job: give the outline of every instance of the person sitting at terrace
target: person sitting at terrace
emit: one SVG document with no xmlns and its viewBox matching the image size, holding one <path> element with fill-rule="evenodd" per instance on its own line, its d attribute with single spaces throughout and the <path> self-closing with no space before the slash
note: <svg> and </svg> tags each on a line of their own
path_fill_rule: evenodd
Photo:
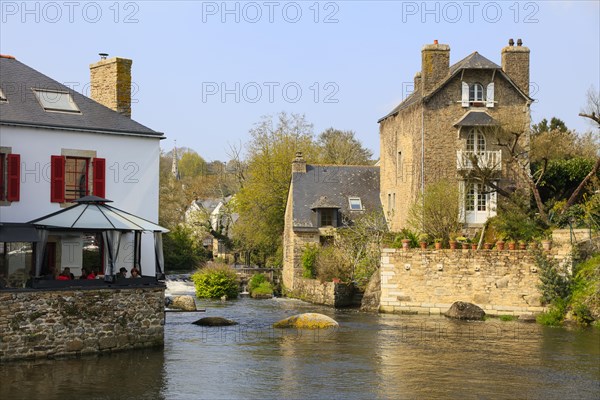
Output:
<svg viewBox="0 0 600 400">
<path fill-rule="evenodd" d="M 61 273 L 57 276 L 57 280 L 72 280 L 73 278 L 73 274 L 71 274 L 70 269 L 69 267 L 65 267 Z"/>
<path fill-rule="evenodd" d="M 141 278 L 141 275 L 139 274 L 139 270 L 135 267 L 131 269 L 130 273 L 132 278 Z"/>
<path fill-rule="evenodd" d="M 127 274 L 127 272 L 126 268 L 122 267 L 121 267 L 119 271 L 116 275 L 117 279 L 124 278 L 126 278 Z"/>
</svg>

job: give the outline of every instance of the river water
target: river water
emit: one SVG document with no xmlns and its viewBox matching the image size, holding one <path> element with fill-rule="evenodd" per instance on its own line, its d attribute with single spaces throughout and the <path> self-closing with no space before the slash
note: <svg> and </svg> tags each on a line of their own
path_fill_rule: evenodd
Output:
<svg viewBox="0 0 600 400">
<path fill-rule="evenodd" d="M 365 314 L 354 310 L 335 310 L 289 299 L 255 300 L 244 298 L 233 301 L 199 301 L 198 305 L 206 309 L 206 313 L 166 313 L 165 349 L 144 350 L 67 360 L 48 360 L 0 364 L 0 399 L 291 399 L 600 399 L 600 330 L 554 328 L 492 319 L 484 322 L 460 322 L 437 317 Z M 318 331 L 273 330 L 270 325 L 277 320 L 300 312 L 318 312 L 331 316 L 340 323 L 339 329 Z M 222 316 L 240 322 L 237 326 L 218 328 L 199 327 L 190 323 L 204 316 Z"/>
</svg>

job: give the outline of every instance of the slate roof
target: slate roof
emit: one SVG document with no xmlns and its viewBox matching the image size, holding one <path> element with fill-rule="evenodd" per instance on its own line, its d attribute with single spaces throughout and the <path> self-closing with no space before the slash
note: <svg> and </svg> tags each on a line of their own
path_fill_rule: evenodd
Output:
<svg viewBox="0 0 600 400">
<path fill-rule="evenodd" d="M 455 127 L 470 126 L 496 126 L 500 124 L 485 111 L 480 111 L 470 110 L 461 117 L 458 122 L 454 124 Z"/>
<path fill-rule="evenodd" d="M 292 174 L 293 218 L 293 226 L 295 230 L 317 229 L 316 211 L 311 209 L 314 205 L 324 204 L 329 208 L 339 208 L 340 213 L 351 220 L 354 216 L 382 210 L 379 194 L 379 186 L 380 174 L 379 167 L 371 166 L 340 166 L 312 165 L 308 164 L 306 173 L 300 173 L 296 172 Z M 364 211 L 349 211 L 349 197 L 360 197 Z"/>
<path fill-rule="evenodd" d="M 432 91 L 424 96 L 420 92 L 420 90 L 416 90 L 389 113 L 377 121 L 379 123 L 391 116 L 396 115 L 399 111 L 408 107 L 411 105 L 421 101 L 426 101 L 430 98 L 448 82 L 464 69 L 492 69 L 497 70 L 499 74 L 509 81 L 525 98 L 530 99 L 530 97 L 524 94 L 514 83 L 502 70 L 500 66 L 491 61 L 477 52 L 474 52 L 456 63 L 450 66 L 448 75 L 443 79 L 438 84 Z"/>
<path fill-rule="evenodd" d="M 0 125 L 8 125 L 29 126 L 122 134 L 163 137 L 163 133 L 155 131 L 88 98 L 15 59 L 4 56 L 0 58 L 0 87 L 8 102 L 0 102 Z M 82 114 L 72 113 L 48 112 L 43 109 L 33 92 L 32 88 L 65 91 L 69 92 Z"/>
</svg>

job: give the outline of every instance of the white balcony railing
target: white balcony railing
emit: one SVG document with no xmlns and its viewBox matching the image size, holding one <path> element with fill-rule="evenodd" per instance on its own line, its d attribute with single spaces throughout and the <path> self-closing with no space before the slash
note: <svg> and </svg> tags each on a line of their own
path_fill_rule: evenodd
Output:
<svg viewBox="0 0 600 400">
<path fill-rule="evenodd" d="M 489 169 L 497 171 L 501 171 L 502 167 L 502 154 L 501 150 L 493 151 L 469 151 L 457 150 L 457 170 L 469 170 L 473 169 L 475 164 L 483 169 Z"/>
</svg>

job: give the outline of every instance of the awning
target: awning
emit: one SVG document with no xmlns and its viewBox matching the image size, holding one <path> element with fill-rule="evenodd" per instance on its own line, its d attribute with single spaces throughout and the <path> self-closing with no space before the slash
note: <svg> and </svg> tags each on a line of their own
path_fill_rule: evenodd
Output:
<svg viewBox="0 0 600 400">
<path fill-rule="evenodd" d="M 0 223 L 0 242 L 37 242 L 41 240 L 38 234 L 37 230 L 33 225 L 26 223 Z"/>
<path fill-rule="evenodd" d="M 459 127 L 484 126 L 497 126 L 500 124 L 485 111 L 477 111 L 471 110 L 461 117 L 459 121 L 454 124 L 455 127 Z"/>
<path fill-rule="evenodd" d="M 95 230 L 141 231 L 158 232 L 169 232 L 166 228 L 147 220 L 106 204 L 113 201 L 95 196 L 87 196 L 74 201 L 75 205 L 59 211 L 31 221 L 29 223 L 39 227 L 43 227 L 49 229 L 58 229 Z"/>
</svg>

